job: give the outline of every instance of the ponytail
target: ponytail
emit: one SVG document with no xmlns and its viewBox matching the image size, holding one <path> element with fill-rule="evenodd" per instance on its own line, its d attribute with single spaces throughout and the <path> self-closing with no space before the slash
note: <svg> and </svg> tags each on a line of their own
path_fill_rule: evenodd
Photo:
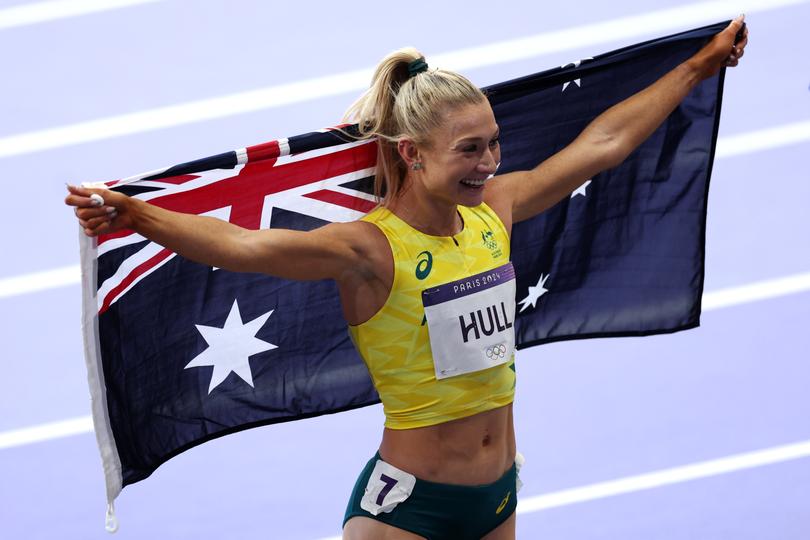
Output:
<svg viewBox="0 0 810 540">
<path fill-rule="evenodd" d="M 404 137 L 410 138 L 417 144 L 428 145 L 430 132 L 440 124 L 442 116 L 447 108 L 480 102 L 486 99 L 483 93 L 468 80 L 459 74 L 443 70 L 426 70 L 423 55 L 412 46 L 389 53 L 378 65 L 373 76 L 371 87 L 345 112 L 344 121 L 358 122 L 359 139 L 377 138 L 378 156 L 374 187 L 376 196 L 386 206 L 401 193 L 407 173 L 407 166 L 399 154 L 397 147 L 398 141 Z M 418 67 L 417 73 L 411 74 L 409 65 Z"/>
</svg>

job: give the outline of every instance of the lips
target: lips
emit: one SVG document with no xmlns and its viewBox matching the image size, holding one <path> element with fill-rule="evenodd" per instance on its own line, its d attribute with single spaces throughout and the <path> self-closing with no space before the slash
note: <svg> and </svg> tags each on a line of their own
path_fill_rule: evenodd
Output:
<svg viewBox="0 0 810 540">
<path fill-rule="evenodd" d="M 480 187 L 484 185 L 487 179 L 468 179 L 470 178 L 461 180 L 461 183 L 466 186 L 473 187 Z"/>
</svg>

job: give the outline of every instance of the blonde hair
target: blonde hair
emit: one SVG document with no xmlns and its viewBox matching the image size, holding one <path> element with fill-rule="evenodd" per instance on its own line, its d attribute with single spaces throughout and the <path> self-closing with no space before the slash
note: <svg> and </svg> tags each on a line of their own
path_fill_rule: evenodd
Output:
<svg viewBox="0 0 810 540">
<path fill-rule="evenodd" d="M 454 72 L 437 69 L 430 69 L 411 76 L 408 68 L 410 63 L 425 57 L 412 46 L 389 53 L 377 66 L 369 89 L 349 108 L 344 116 L 344 121 L 357 122 L 360 139 L 377 138 L 378 158 L 374 184 L 375 194 L 385 207 L 401 192 L 408 168 L 398 152 L 397 145 L 401 138 L 409 138 L 419 145 L 430 146 L 429 134 L 441 123 L 444 111 L 461 106 L 479 103 L 486 99 L 482 91 L 461 75 Z"/>
</svg>

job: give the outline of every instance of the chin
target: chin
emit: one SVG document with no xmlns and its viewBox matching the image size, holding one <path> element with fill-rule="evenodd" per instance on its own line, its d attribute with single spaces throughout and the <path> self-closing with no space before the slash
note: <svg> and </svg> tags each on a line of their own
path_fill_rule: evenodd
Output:
<svg viewBox="0 0 810 540">
<path fill-rule="evenodd" d="M 457 200 L 458 204 L 469 207 L 474 207 L 480 205 L 483 201 L 483 197 L 485 189 L 484 185 L 479 188 L 471 188 L 464 186 L 462 186 Z"/>
</svg>

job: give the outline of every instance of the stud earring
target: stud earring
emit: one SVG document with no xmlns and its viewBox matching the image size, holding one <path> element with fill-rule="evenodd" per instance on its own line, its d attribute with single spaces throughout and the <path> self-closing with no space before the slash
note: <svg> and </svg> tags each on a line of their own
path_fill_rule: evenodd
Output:
<svg viewBox="0 0 810 540">
<path fill-rule="evenodd" d="M 413 169 L 411 170 L 417 171 L 422 169 L 422 165 L 421 162 L 414 162 L 411 167 Z"/>
</svg>

